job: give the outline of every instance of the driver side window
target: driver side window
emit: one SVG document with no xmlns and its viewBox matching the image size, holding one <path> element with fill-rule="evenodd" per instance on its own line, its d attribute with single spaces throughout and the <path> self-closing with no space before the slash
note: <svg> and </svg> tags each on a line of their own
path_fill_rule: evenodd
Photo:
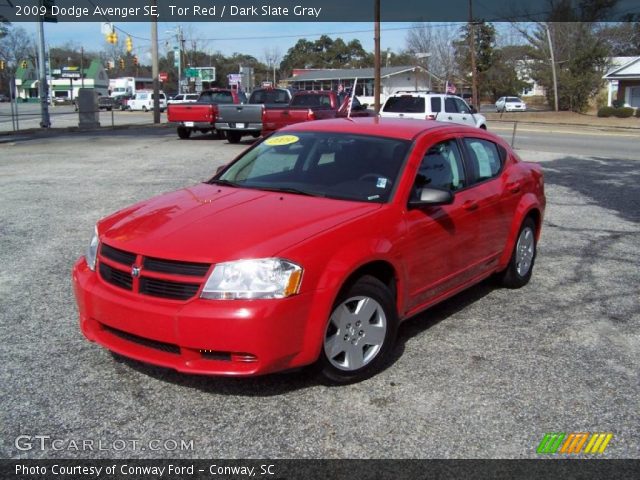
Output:
<svg viewBox="0 0 640 480">
<path fill-rule="evenodd" d="M 437 144 L 429 148 L 422 161 L 416 179 L 415 184 L 416 190 L 425 187 L 454 191 L 461 189 L 465 186 L 465 175 L 463 167 L 461 154 L 455 139 L 451 139 Z"/>
</svg>

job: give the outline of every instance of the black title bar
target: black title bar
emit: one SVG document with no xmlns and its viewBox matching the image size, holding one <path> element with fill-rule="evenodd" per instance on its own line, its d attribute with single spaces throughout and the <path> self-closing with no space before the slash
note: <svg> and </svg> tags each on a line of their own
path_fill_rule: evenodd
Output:
<svg viewBox="0 0 640 480">
<path fill-rule="evenodd" d="M 157 6 L 152 6 L 150 1 L 130 0 L 50 0 L 44 3 L 40 0 L 0 0 L 0 16 L 11 22 L 36 22 L 43 16 L 53 16 L 60 22 L 146 22 L 154 20 L 174 23 L 189 22 L 374 22 L 374 0 L 157 0 Z M 637 0 L 615 0 L 608 2 L 597 0 L 571 0 L 571 8 L 566 9 L 566 2 L 555 1 L 543 2 L 515 2 L 510 0 L 471 1 L 474 19 L 492 22 L 561 21 L 640 21 L 640 7 Z M 464 22 L 469 20 L 469 0 L 381 0 L 381 21 L 386 22 Z M 554 9 L 553 4 L 562 4 L 562 8 Z"/>
</svg>

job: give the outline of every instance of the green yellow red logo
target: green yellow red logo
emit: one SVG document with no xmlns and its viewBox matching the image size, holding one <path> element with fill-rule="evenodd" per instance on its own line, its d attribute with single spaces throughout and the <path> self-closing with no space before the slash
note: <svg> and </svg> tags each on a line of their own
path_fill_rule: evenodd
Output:
<svg viewBox="0 0 640 480">
<path fill-rule="evenodd" d="M 542 454 L 603 454 L 609 443 L 613 437 L 613 433 L 601 433 L 575 432 L 573 433 L 549 433 L 545 434 L 537 449 L 537 453 Z"/>
</svg>

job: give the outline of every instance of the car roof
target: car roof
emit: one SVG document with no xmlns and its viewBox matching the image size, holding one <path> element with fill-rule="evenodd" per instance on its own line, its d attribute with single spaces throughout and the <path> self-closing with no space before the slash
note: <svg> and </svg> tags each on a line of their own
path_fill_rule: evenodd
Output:
<svg viewBox="0 0 640 480">
<path fill-rule="evenodd" d="M 477 133 L 478 129 L 457 124 L 452 124 L 427 120 L 369 117 L 359 117 L 355 118 L 343 118 L 322 120 L 299 123 L 285 127 L 277 132 L 330 132 L 369 135 L 409 140 L 426 131 L 438 132 L 455 131 L 463 131 L 471 133 Z"/>
</svg>

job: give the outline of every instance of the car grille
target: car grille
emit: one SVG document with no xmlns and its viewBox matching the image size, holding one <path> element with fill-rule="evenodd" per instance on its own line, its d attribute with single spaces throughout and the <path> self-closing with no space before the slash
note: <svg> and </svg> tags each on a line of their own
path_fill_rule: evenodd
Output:
<svg viewBox="0 0 640 480">
<path fill-rule="evenodd" d="M 204 263 L 186 262 L 142 256 L 135 253 L 118 249 L 101 243 L 98 270 L 102 280 L 116 287 L 142 295 L 182 301 L 192 298 L 196 295 L 205 279 L 211 265 Z"/>
</svg>

